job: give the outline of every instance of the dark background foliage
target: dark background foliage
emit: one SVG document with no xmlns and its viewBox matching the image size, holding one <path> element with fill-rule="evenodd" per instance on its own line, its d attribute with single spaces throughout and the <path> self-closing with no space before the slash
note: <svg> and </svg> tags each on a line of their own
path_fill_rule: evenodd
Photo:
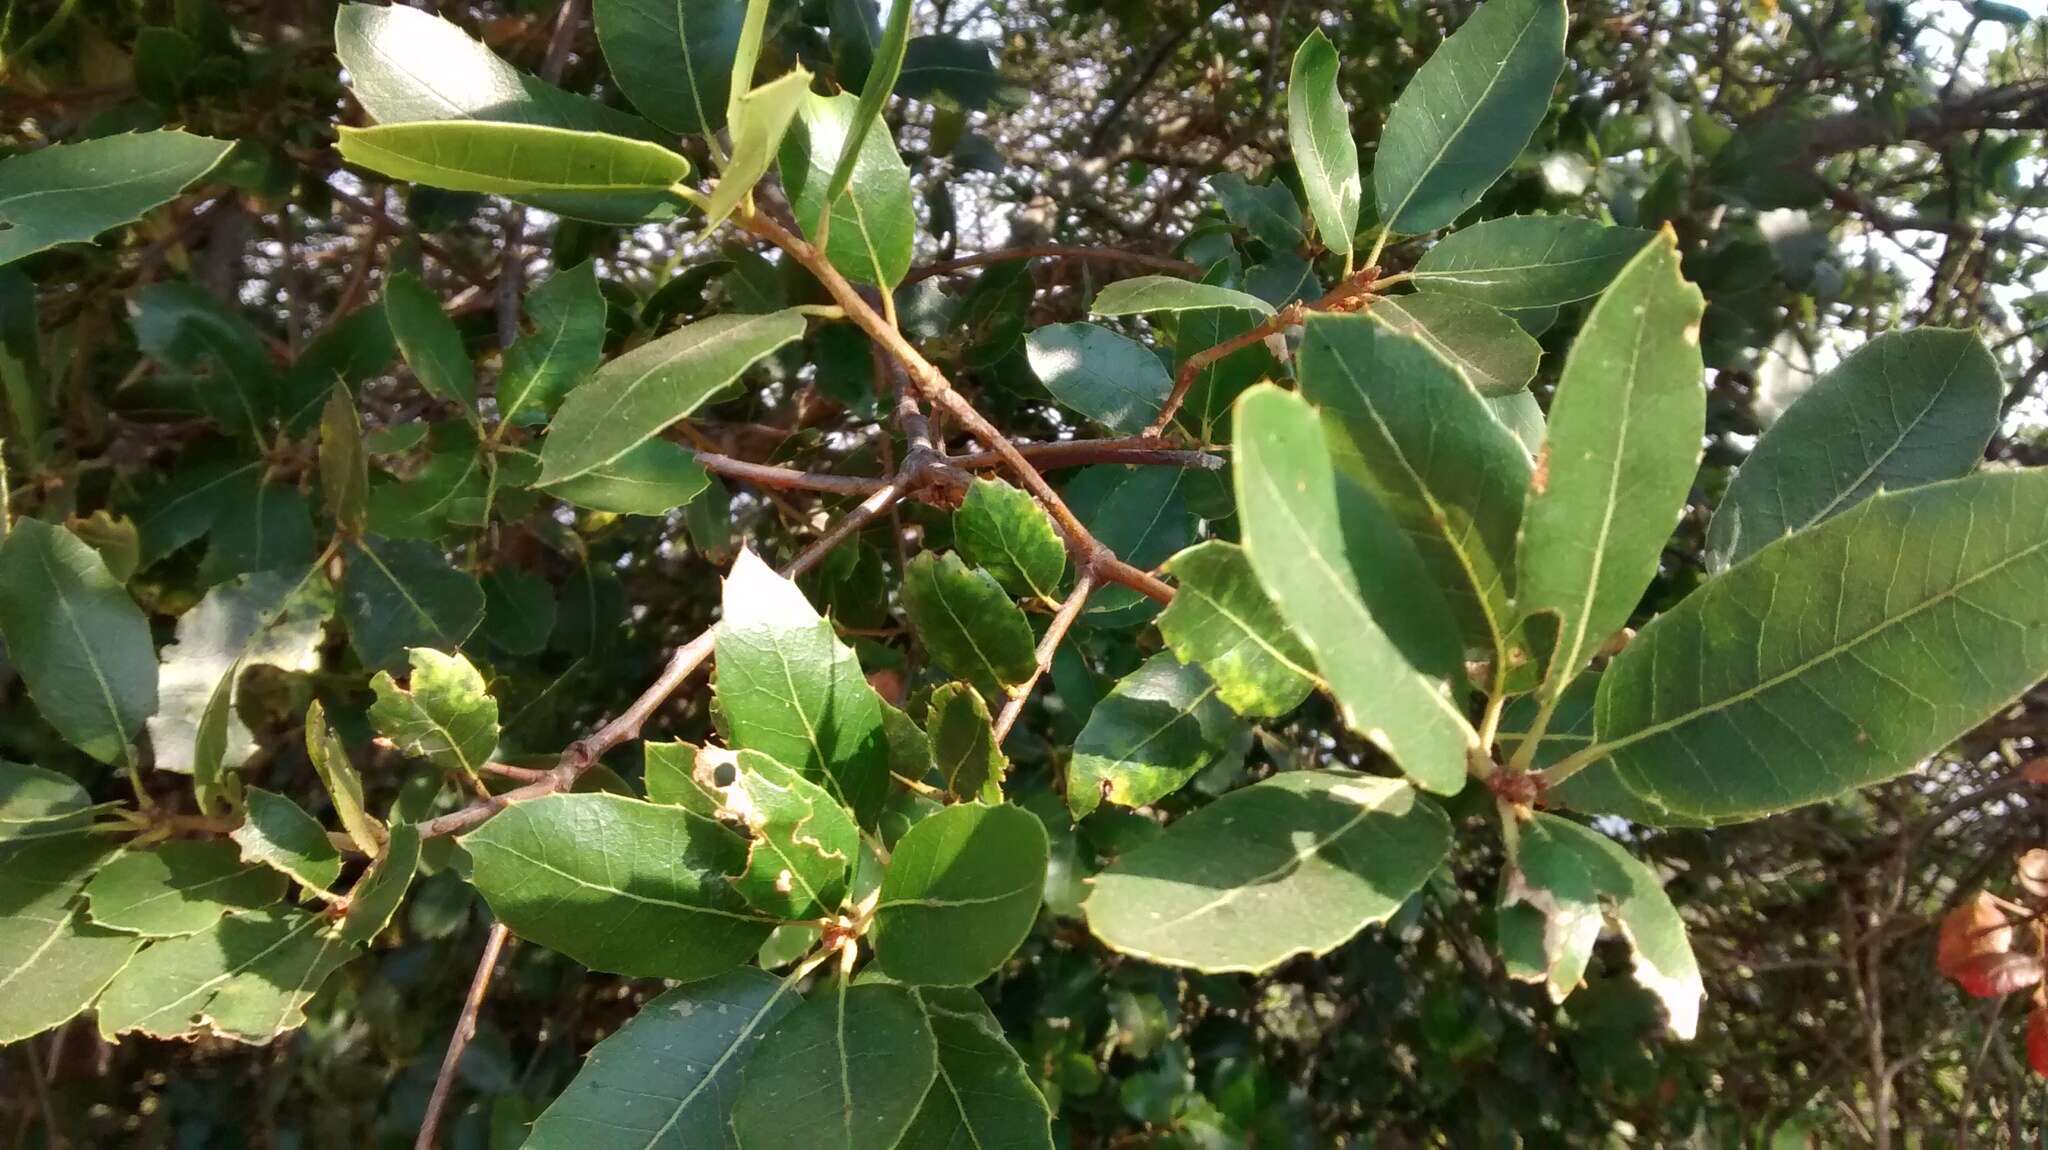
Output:
<svg viewBox="0 0 2048 1150">
<path fill-rule="evenodd" d="M 1932 972 L 1933 923 L 1970 890 L 2008 887 L 2013 857 L 2048 838 L 2042 805 L 2015 770 L 2038 751 L 2048 699 L 2037 692 L 1916 773 L 1851 798 L 1736 828 L 1650 834 L 1644 850 L 1670 869 L 1709 983 L 1699 1038 L 1683 1045 L 1661 1038 L 1656 1004 L 1626 979 L 1626 954 L 1601 951 L 1588 988 L 1562 1008 L 1502 976 L 1488 940 L 1498 855 L 1475 844 L 1389 927 L 1264 979 L 1186 976 L 1107 955 L 1071 917 L 1072 882 L 1156 826 L 1137 814 L 1099 814 L 1056 843 L 1050 914 L 991 996 L 1076 1146 L 1883 1144 L 2031 1141 L 2044 1109 L 2020 1051 L 2016 1008 L 1968 1000 Z M 1538 136 L 1480 213 L 1567 211 L 1679 232 L 1687 275 L 1706 292 L 1711 449 L 1650 605 L 1675 600 L 1702 577 L 1706 514 L 1761 425 L 1804 381 L 1869 335 L 1912 323 L 1979 326 L 2012 387 L 1991 458 L 2042 464 L 2048 301 L 2034 290 L 2048 262 L 2038 131 L 2048 123 L 2048 25 L 1999 4 L 1587 2 L 1574 6 L 1567 71 Z M 0 281 L 1 378 L 47 399 L 42 443 L 7 436 L 15 500 L 77 514 L 118 505 L 207 433 L 153 407 L 154 362 L 137 349 L 130 308 L 147 286 L 187 277 L 256 325 L 279 363 L 294 362 L 409 267 L 449 302 L 480 359 L 505 338 L 525 284 L 594 257 L 609 301 L 613 344 L 730 298 L 817 296 L 800 272 L 747 248 L 706 246 L 688 224 L 622 230 L 557 220 L 480 197 L 380 186 L 340 168 L 334 125 L 361 122 L 332 53 L 333 6 L 305 0 L 11 0 L 0 23 L 0 150 L 170 123 L 244 143 L 228 164 L 169 208 L 96 244 L 39 255 Z M 1290 48 L 1313 26 L 1333 37 L 1363 151 L 1410 72 L 1471 9 L 1466 3 L 1364 0 L 1330 11 L 1289 0 L 944 0 L 919 7 L 918 27 L 988 42 L 1002 75 L 950 111 L 905 101 L 897 131 L 918 192 L 926 283 L 969 303 L 923 343 L 1015 435 L 1056 430 L 1016 372 L 1017 306 L 1037 323 L 1076 319 L 1096 265 L 1082 258 L 956 267 L 987 250 L 1062 243 L 1177 256 L 1222 220 L 1205 181 L 1221 172 L 1290 179 L 1281 89 Z M 404 1145 L 417 1125 L 486 927 L 480 902 L 445 869 L 416 887 L 394 946 L 346 969 L 310 1006 L 310 1025 L 268 1047 L 99 1040 L 85 1023 L 0 1052 L 0 1134 L 47 1145 L 49 1121 L 78 1145 Z M 641 692 L 668 647 L 707 625 L 736 539 L 787 557 L 841 499 L 733 486 L 730 529 L 715 515 L 579 519 L 480 541 L 492 557 L 544 574 L 561 601 L 554 638 L 500 686 L 509 745 L 552 754 Z M 511 1145 L 591 1046 L 655 990 L 516 943 L 459 1074 L 453 1146 Z M 879 472 L 867 370 L 798 369 L 792 358 L 772 382 L 693 421 L 698 442 L 746 459 Z M 516 0 L 440 7 L 510 61 L 617 102 L 582 4 Z M 1084 643 L 1011 740 L 1014 759 L 1039 772 L 1065 751 L 1087 694 L 1137 662 L 1128 644 Z M 794 2 L 769 50 L 830 75 L 849 64 L 829 10 L 861 0 Z M 870 663 L 899 648 L 877 580 L 829 567 L 811 590 L 874 631 Z M 1254 764 L 1327 749 L 1363 756 L 1318 699 L 1254 748 Z M 415 424 L 432 404 L 408 373 L 379 365 L 362 384 L 372 432 Z M 318 793 L 279 697 L 253 771 L 268 788 Z M 41 762 L 68 756 L 0 675 L 0 755 Z M 684 691 L 648 732 L 692 739 L 710 729 L 704 691 Z M 137 585 L 167 615 L 192 599 L 195 573 L 170 562 Z M 336 666 L 320 692 L 362 692 L 360 671 Z M 858 554 L 898 562 L 883 529 Z M 1578 322 L 1569 315 L 1543 338 L 1561 350 Z"/>
</svg>

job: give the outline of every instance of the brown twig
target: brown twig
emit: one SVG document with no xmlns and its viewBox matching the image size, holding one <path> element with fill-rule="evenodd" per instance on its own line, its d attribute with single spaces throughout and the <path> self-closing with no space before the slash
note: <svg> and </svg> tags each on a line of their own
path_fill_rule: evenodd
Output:
<svg viewBox="0 0 2048 1150">
<path fill-rule="evenodd" d="M 1078 617 L 1095 587 L 1094 572 L 1083 570 L 1070 594 L 1061 604 L 1036 648 L 1036 663 L 1030 677 L 1012 692 L 994 724 L 994 739 L 999 746 L 1014 726 L 1038 680 L 1046 673 L 1063 639 Z"/>
<path fill-rule="evenodd" d="M 1017 445 L 1018 451 L 1041 469 L 1087 466 L 1097 464 L 1155 465 L 1214 470 L 1223 467 L 1223 458 L 1210 453 L 1174 448 L 1167 439 L 1136 437 L 1118 440 L 1087 440 Z M 708 471 L 777 490 L 806 490 L 834 494 L 865 496 L 892 486 L 890 479 L 804 471 L 780 465 L 747 461 L 710 450 L 698 450 L 695 457 Z M 946 458 L 944 465 L 931 468 L 927 478 L 965 483 L 964 471 L 994 469 L 1004 462 L 996 452 L 984 452 Z"/>
<path fill-rule="evenodd" d="M 463 1009 L 441 1065 L 415 1145 L 415 1150 L 431 1150 L 443 1112 L 447 1104 L 456 1070 L 463 1052 L 475 1033 L 477 1018 L 495 972 L 501 951 L 510 933 L 504 923 L 494 923 L 470 986 Z"/>
<path fill-rule="evenodd" d="M 1303 322 L 1310 312 L 1354 311 L 1366 302 L 1379 273 L 1377 265 L 1359 270 L 1313 303 L 1293 302 L 1260 324 L 1237 336 L 1189 356 L 1178 371 L 1172 389 L 1145 435 L 1158 437 L 1170 422 L 1202 370 L 1236 352 Z"/>
<path fill-rule="evenodd" d="M 1089 262 L 1120 263 L 1157 270 L 1192 278 L 1201 275 L 1201 269 L 1189 261 L 1117 249 L 1054 244 L 992 251 L 950 259 L 912 268 L 906 278 L 905 283 L 915 283 L 927 278 L 952 274 L 997 263 L 1042 258 L 1052 258 Z"/>
</svg>

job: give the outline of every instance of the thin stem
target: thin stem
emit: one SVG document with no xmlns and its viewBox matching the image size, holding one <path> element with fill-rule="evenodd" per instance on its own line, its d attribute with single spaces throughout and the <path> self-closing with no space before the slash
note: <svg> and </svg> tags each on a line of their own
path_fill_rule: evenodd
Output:
<svg viewBox="0 0 2048 1150">
<path fill-rule="evenodd" d="M 994 740 L 999 745 L 1004 741 L 1018 719 L 1036 683 L 1047 671 L 1062 641 L 1084 607 L 1087 599 L 1097 585 L 1094 571 L 1083 571 L 1069 595 L 1061 604 L 1036 649 L 1036 662 L 1030 677 L 1011 694 L 994 724 Z"/>
<path fill-rule="evenodd" d="M 1609 757 L 1610 752 L 1604 745 L 1594 744 L 1570 755 L 1557 763 L 1537 773 L 1537 777 L 1545 789 L 1555 787 L 1580 771 Z M 1538 740 L 1532 733 L 1530 740 L 1524 743 L 1522 749 L 1531 752 Z M 1525 756 L 1518 753 L 1516 763 L 1525 763 Z"/>
<path fill-rule="evenodd" d="M 1382 227 L 1365 262 L 1368 267 L 1376 267 L 1379 263 L 1382 254 L 1391 234 L 1392 225 L 1390 221 L 1388 224 Z"/>
<path fill-rule="evenodd" d="M 474 1035 L 478 1014 L 491 984 L 501 951 L 509 935 L 509 929 L 502 923 L 493 923 L 483 953 L 476 969 L 458 1022 L 439 1070 L 422 1125 L 415 1142 L 415 1150 L 432 1150 L 441 1118 L 450 1094 L 455 1073 L 463 1052 Z"/>
<path fill-rule="evenodd" d="M 904 283 L 915 283 L 927 278 L 952 274 L 1002 262 L 1048 258 L 1088 262 L 1121 263 L 1158 270 L 1192 278 L 1201 275 L 1201 269 L 1191 262 L 1172 258 L 1114 249 L 1052 244 L 984 252 L 912 268 Z"/>
</svg>

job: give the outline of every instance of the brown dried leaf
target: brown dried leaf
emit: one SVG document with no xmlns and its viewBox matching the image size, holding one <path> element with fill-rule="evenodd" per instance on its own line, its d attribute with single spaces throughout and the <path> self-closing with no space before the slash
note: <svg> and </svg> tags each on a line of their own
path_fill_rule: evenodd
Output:
<svg viewBox="0 0 2048 1150">
<path fill-rule="evenodd" d="M 2003 953 L 2012 949 L 2013 932 L 2004 912 L 1988 892 L 1980 892 L 1969 901 L 1951 911 L 1943 920 L 1940 928 L 1936 964 L 1938 971 L 1953 979 L 1960 979 L 1962 966 L 1972 959 L 1986 954 Z"/>
<path fill-rule="evenodd" d="M 1997 997 L 2029 988 L 2041 982 L 2045 967 L 2040 959 L 2032 955 L 2009 951 L 1979 954 L 1967 959 L 1952 976 L 1967 992 L 1976 997 Z"/>
</svg>

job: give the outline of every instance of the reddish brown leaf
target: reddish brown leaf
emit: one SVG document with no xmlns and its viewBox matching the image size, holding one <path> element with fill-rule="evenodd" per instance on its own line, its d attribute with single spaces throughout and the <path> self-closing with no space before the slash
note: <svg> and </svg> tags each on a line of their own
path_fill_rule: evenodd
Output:
<svg viewBox="0 0 2048 1150">
<path fill-rule="evenodd" d="M 2040 959 L 2031 955 L 2009 951 L 1975 955 L 1965 961 L 1953 976 L 1966 992 L 1976 997 L 1997 997 L 2029 988 L 2040 982 L 2046 969 Z"/>
<path fill-rule="evenodd" d="M 1943 920 L 1940 926 L 1936 968 L 1950 978 L 1960 979 L 1960 970 L 1966 962 L 1978 956 L 2009 951 L 2012 945 L 2013 932 L 2004 912 L 1988 892 L 1980 892 L 1969 901 L 1951 911 Z"/>
<path fill-rule="evenodd" d="M 2048 850 L 2037 848 L 2024 852 L 2017 862 L 2016 873 L 2018 883 L 2029 897 L 2039 900 L 2048 900 Z"/>
<path fill-rule="evenodd" d="M 2048 1008 L 2037 1006 L 2030 1013 L 2027 1026 L 2026 1049 L 2028 1064 L 2038 1076 L 2048 1077 Z"/>
<path fill-rule="evenodd" d="M 2021 766 L 2018 770 L 2020 777 L 2030 783 L 2038 785 L 2048 784 L 2048 757 L 2041 757 L 2029 761 Z"/>
</svg>

